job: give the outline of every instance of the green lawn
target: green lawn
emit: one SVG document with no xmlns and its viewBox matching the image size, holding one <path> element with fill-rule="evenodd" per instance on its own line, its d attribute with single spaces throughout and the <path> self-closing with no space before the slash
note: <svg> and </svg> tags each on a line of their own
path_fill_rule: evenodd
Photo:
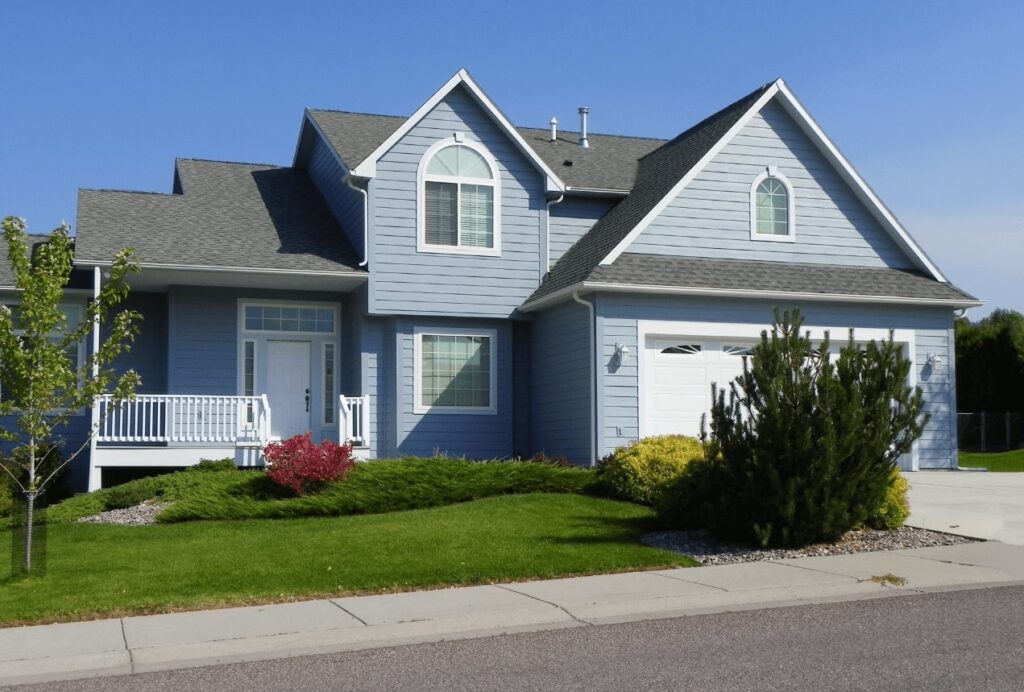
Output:
<svg viewBox="0 0 1024 692">
<path fill-rule="evenodd" d="M 652 510 L 639 505 L 573 494 L 535 494 L 496 497 L 429 509 L 359 516 L 243 521 L 198 521 L 138 527 L 51 523 L 47 528 L 47 574 L 39 578 L 12 581 L 7 561 L 0 561 L 0 624 L 14 624 L 276 601 L 320 596 L 413 589 L 443 585 L 480 583 L 696 564 L 687 557 L 638 544 L 639 535 L 651 528 Z M 10 541 L 10 531 L 0 531 L 0 541 Z"/>
<path fill-rule="evenodd" d="M 985 468 L 993 472 L 1024 472 L 1024 449 L 1019 449 L 1006 452 L 998 453 L 959 452 L 959 466 L 969 468 Z"/>
</svg>

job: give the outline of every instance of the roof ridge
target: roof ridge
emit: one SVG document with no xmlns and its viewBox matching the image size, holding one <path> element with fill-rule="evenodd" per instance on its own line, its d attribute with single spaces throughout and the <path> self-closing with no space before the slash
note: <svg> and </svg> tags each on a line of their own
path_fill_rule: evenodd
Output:
<svg viewBox="0 0 1024 692">
<path fill-rule="evenodd" d="M 342 109 L 316 108 L 307 107 L 306 110 L 312 113 L 319 112 L 366 116 L 400 119 L 404 120 L 411 116 L 407 116 L 392 114 L 375 113 L 367 112 L 353 111 Z"/>
<path fill-rule="evenodd" d="M 135 190 L 115 188 L 79 188 L 79 192 L 91 192 L 116 193 L 146 195 L 151 195 L 172 198 L 177 198 L 183 196 L 178 194 L 154 191 Z"/>
<path fill-rule="evenodd" d="M 658 142 L 667 142 L 671 140 L 658 137 L 650 137 L 638 135 L 619 134 L 604 132 L 592 132 L 588 131 L 588 137 L 614 137 L 618 138 L 640 140 Z M 548 132 L 549 128 L 516 125 L 517 129 L 534 130 L 544 132 Z M 581 132 L 574 130 L 570 130 L 558 129 L 557 133 L 560 135 L 565 134 L 572 134 L 577 135 Z"/>
<path fill-rule="evenodd" d="M 182 161 L 206 163 L 212 163 L 229 165 L 248 166 L 263 166 L 273 168 L 291 168 L 288 166 L 282 166 L 277 164 L 254 162 L 232 161 L 219 159 L 215 159 L 196 157 L 175 157 L 175 164 Z"/>
</svg>

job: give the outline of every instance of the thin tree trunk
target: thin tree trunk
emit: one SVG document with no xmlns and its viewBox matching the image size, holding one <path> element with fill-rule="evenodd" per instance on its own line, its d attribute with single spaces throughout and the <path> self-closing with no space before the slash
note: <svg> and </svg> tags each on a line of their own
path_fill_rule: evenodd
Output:
<svg viewBox="0 0 1024 692">
<path fill-rule="evenodd" d="M 32 567 L 32 557 L 34 526 L 34 503 L 36 496 L 36 491 L 30 490 L 25 493 L 26 499 L 26 521 L 24 545 L 25 550 L 24 561 L 24 566 L 26 575 L 31 575 Z"/>
</svg>

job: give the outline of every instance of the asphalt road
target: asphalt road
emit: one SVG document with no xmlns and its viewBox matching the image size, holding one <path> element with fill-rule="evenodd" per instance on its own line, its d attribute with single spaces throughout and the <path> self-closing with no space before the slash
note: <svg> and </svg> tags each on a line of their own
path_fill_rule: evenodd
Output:
<svg viewBox="0 0 1024 692">
<path fill-rule="evenodd" d="M 429 644 L 46 685 L 32 688 L 50 690 L 241 690 L 423 690 L 560 689 L 613 690 L 656 689 L 743 690 L 769 689 L 1024 690 L 1024 586 L 1016 586 L 629 623 Z"/>
</svg>

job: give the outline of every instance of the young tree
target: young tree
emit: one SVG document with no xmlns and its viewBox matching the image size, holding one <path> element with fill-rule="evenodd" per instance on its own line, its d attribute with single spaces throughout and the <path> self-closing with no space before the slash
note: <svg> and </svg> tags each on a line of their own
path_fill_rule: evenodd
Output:
<svg viewBox="0 0 1024 692">
<path fill-rule="evenodd" d="M 852 528 L 863 524 L 882 504 L 899 457 L 909 451 L 929 418 L 922 414 L 922 391 L 907 384 L 911 365 L 893 339 L 856 346 L 852 335 L 834 363 L 830 355 L 828 337 L 818 348 L 801 329 L 803 321 L 799 311 L 776 314 L 774 327 L 763 335 L 743 373 L 725 390 L 717 391 L 710 415 L 709 457 L 715 492 L 705 502 L 702 519 L 712 530 L 726 537 L 761 545 L 797 546 L 822 541 L 833 541 Z"/>
<path fill-rule="evenodd" d="M 0 426 L 0 438 L 15 442 L 13 453 L 0 458 L 1 475 L 23 493 L 26 501 L 25 573 L 32 572 L 32 544 L 35 500 L 48 484 L 89 445 L 96 427 L 79 447 L 62 454 L 54 434 L 82 409 L 91 407 L 95 397 L 112 391 L 116 399 L 132 398 L 141 378 L 130 370 L 118 376 L 110 366 L 115 358 L 129 349 L 138 332 L 137 321 L 142 318 L 135 310 L 115 310 L 128 294 L 127 275 L 140 270 L 130 249 L 122 250 L 113 259 L 110 274 L 97 297 L 86 304 L 81 322 L 72 325 L 61 306 L 73 267 L 73 243 L 66 223 L 54 230 L 48 240 L 31 248 L 22 218 L 7 217 L 1 222 L 18 295 L 16 306 L 0 306 L 0 414 L 14 421 L 12 429 Z M 105 326 L 109 334 L 94 353 L 89 353 L 81 366 L 69 358 L 69 351 L 84 343 L 96 323 Z"/>
</svg>

